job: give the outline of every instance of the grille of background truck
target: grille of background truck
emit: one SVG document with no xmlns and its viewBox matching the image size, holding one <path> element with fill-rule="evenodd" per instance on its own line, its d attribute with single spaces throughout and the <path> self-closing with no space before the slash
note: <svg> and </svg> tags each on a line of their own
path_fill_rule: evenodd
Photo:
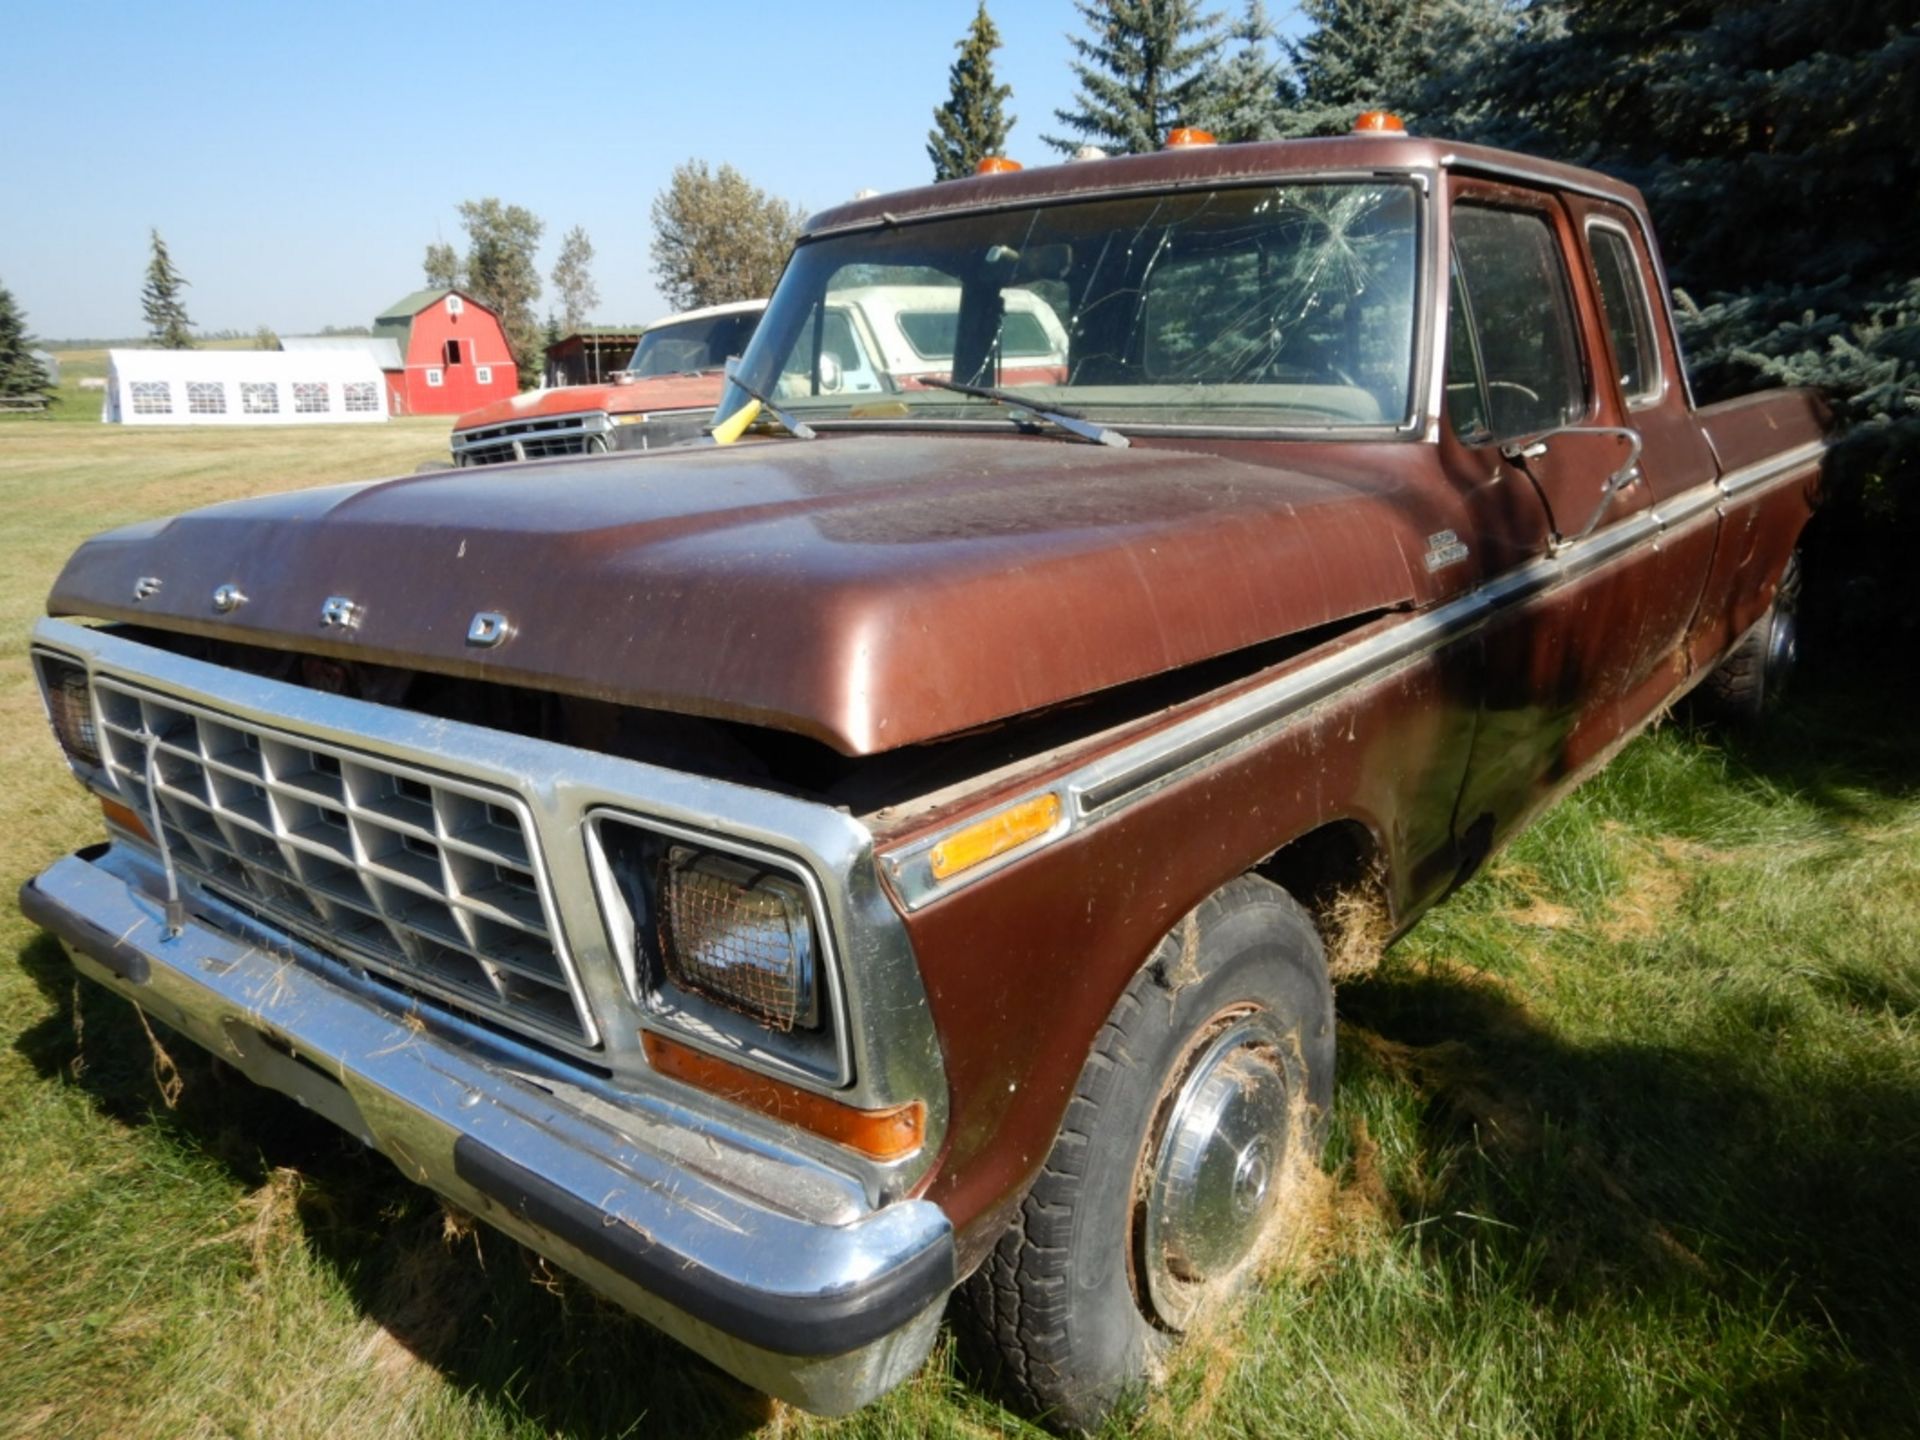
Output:
<svg viewBox="0 0 1920 1440">
<path fill-rule="evenodd" d="M 610 423 L 605 415 L 597 414 L 511 422 L 455 434 L 452 448 L 466 465 L 483 465 L 593 453 L 606 449 Z"/>
<path fill-rule="evenodd" d="M 509 794 L 256 725 L 96 676 L 102 755 L 110 775 L 151 828 L 146 733 L 158 737 L 152 762 L 160 814 L 175 864 L 214 893 L 348 962 L 528 1035 L 577 1047 L 594 1043 L 589 1011 L 563 956 L 521 804 Z"/>
</svg>

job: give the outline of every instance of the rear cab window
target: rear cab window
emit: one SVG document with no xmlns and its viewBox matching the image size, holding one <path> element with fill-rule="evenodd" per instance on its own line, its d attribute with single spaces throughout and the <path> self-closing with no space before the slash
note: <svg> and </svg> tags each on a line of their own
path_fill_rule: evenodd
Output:
<svg viewBox="0 0 1920 1440">
<path fill-rule="evenodd" d="M 1651 307 L 1643 282 L 1638 254 L 1631 238 L 1616 222 L 1594 219 L 1588 223 L 1588 241 L 1597 281 L 1597 288 L 1611 343 L 1622 396 L 1629 407 L 1657 402 L 1663 389 Z"/>
</svg>

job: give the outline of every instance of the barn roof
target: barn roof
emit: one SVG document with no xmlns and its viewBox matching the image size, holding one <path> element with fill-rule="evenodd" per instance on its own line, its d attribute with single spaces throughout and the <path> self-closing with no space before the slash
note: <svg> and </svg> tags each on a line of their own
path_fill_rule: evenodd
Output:
<svg viewBox="0 0 1920 1440">
<path fill-rule="evenodd" d="M 457 288 L 439 287 L 413 292 L 390 305 L 376 317 L 372 330 L 374 337 L 393 341 L 403 357 L 410 352 L 411 324 L 419 314 L 453 294 L 459 294 L 463 301 L 491 317 L 496 312 L 468 292 Z"/>
<path fill-rule="evenodd" d="M 419 290 L 403 297 L 383 310 L 376 319 L 376 326 L 389 322 L 408 322 L 418 313 L 443 299 L 450 294 L 459 293 L 463 299 L 475 304 L 480 303 L 465 292 L 445 287 Z"/>
<path fill-rule="evenodd" d="M 390 335 L 364 336 L 284 336 L 280 341 L 282 350 L 292 352 L 336 351 L 368 354 L 382 370 L 398 370 L 406 368 L 403 353 L 395 338 Z"/>
</svg>

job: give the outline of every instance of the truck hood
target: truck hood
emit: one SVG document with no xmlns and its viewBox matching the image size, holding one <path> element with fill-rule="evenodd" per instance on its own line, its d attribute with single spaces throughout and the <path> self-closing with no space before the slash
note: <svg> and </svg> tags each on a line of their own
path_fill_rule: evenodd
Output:
<svg viewBox="0 0 1920 1440">
<path fill-rule="evenodd" d="M 719 371 L 688 374 L 652 377 L 627 384 L 581 385 L 525 392 L 460 416 L 452 428 L 457 431 L 515 421 L 603 411 L 614 415 L 660 411 L 710 410 L 718 406 L 725 380 Z"/>
<path fill-rule="evenodd" d="M 745 721 L 805 734 L 855 756 L 955 733 L 1331 622 L 1412 602 L 1424 542 L 1390 474 L 1415 475 L 1410 446 L 1292 445 L 1323 474 L 1144 444 L 1123 451 L 1030 436 L 844 435 L 598 458 L 545 469 L 535 486 L 520 466 L 496 466 L 264 496 L 107 533 L 82 545 L 53 586 L 48 613 L 116 619 L 273 647 L 510 682 L 669 711 Z M 505 615 L 508 638 L 490 649 L 468 643 L 469 625 L 481 611 Z M 352 629 L 323 621 L 330 596 L 354 601 Z M 247 599 L 224 615 L 212 600 L 219 586 L 235 585 Z"/>
</svg>

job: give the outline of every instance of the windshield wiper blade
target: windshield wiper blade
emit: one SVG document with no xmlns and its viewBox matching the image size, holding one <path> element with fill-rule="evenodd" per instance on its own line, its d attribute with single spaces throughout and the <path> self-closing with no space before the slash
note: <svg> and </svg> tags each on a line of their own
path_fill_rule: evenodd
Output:
<svg viewBox="0 0 1920 1440">
<path fill-rule="evenodd" d="M 795 438 L 805 440 L 817 439 L 817 433 L 812 427 L 798 420 L 744 380 L 737 370 L 726 378 L 756 402 L 761 411 L 770 415 Z"/>
<path fill-rule="evenodd" d="M 1086 419 L 1075 411 L 1037 405 L 1015 392 L 997 387 L 975 385 L 930 377 L 918 377 L 921 385 L 992 401 L 1048 422 L 1064 432 L 1093 443 L 1127 449 L 1131 442 L 1120 432 Z"/>
</svg>

